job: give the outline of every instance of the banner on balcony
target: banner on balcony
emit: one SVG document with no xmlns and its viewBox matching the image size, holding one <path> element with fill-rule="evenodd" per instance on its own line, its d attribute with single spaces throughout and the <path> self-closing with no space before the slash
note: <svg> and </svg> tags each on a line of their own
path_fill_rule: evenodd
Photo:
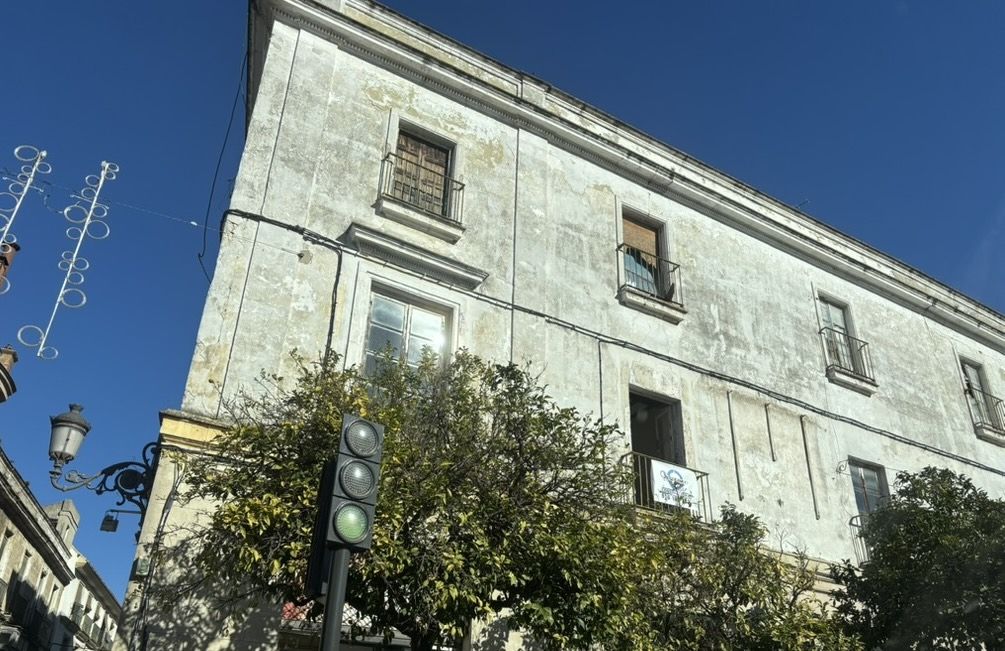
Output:
<svg viewBox="0 0 1005 651">
<path fill-rule="evenodd" d="M 696 515 L 701 517 L 701 496 L 698 475 L 693 471 L 684 467 L 652 459 L 651 464 L 653 498 L 655 502 L 688 509 Z"/>
</svg>

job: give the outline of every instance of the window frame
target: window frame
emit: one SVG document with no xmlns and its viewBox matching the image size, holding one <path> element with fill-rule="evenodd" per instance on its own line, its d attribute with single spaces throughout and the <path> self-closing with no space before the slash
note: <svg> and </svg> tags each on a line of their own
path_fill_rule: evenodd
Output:
<svg viewBox="0 0 1005 651">
<path fill-rule="evenodd" d="M 829 380 L 868 395 L 873 393 L 877 385 L 869 342 L 859 337 L 854 312 L 850 303 L 828 292 L 815 290 L 815 307 L 818 323 L 818 329 L 825 365 L 825 371 Z M 843 333 L 830 318 L 831 309 L 840 310 L 843 322 Z"/>
<path fill-rule="evenodd" d="M 617 300 L 624 305 L 644 312 L 675 325 L 681 322 L 686 314 L 683 295 L 681 266 L 672 260 L 669 221 L 631 206 L 617 199 L 616 204 L 615 248 L 617 267 L 615 274 Z M 655 232 L 656 240 L 656 268 L 652 273 L 652 290 L 630 281 L 629 258 L 639 260 L 627 252 L 628 245 L 625 240 L 625 221 L 631 222 Z M 639 266 L 644 266 L 643 262 L 638 262 Z"/>
<path fill-rule="evenodd" d="M 867 461 L 854 457 L 849 457 L 848 462 L 848 468 L 852 483 L 852 497 L 855 502 L 857 515 L 866 517 L 880 508 L 883 504 L 890 496 L 889 486 L 886 475 L 886 469 L 883 465 Z M 856 468 L 864 471 L 867 470 L 875 471 L 877 478 L 877 482 L 880 492 L 876 506 L 870 510 L 864 512 L 860 509 L 856 492 Z M 863 476 L 862 481 L 862 490 L 868 503 L 868 488 L 865 483 L 865 479 Z"/>
<path fill-rule="evenodd" d="M 368 373 L 367 359 L 371 356 L 378 357 L 381 352 L 370 347 L 370 331 L 372 324 L 372 315 L 375 298 L 380 298 L 404 305 L 406 310 L 402 333 L 403 352 L 399 350 L 399 358 L 403 356 L 407 359 L 408 353 L 407 343 L 410 336 L 412 309 L 416 308 L 425 312 L 436 314 L 443 317 L 443 344 L 439 356 L 442 365 L 453 355 L 455 336 L 454 327 L 456 306 L 446 305 L 436 300 L 415 293 L 407 292 L 379 283 L 372 283 L 367 302 L 367 309 L 363 319 L 364 329 L 363 333 L 361 368 L 364 374 Z M 411 367 L 415 365 L 407 362 Z"/>
<path fill-rule="evenodd" d="M 998 399 L 996 395 L 992 393 L 984 366 L 972 358 L 962 355 L 958 356 L 960 375 L 972 421 L 976 427 L 989 427 L 998 431 L 1005 431 L 1005 423 L 1002 423 L 997 404 L 993 401 Z M 967 366 L 973 370 L 979 385 L 976 392 L 980 394 L 980 399 L 974 394 L 971 380 L 967 374 Z M 975 403 L 980 403 L 981 414 L 979 420 L 975 408 Z"/>
<path fill-rule="evenodd" d="M 455 196 L 454 185 L 459 186 L 459 193 L 463 194 L 464 185 L 457 176 L 460 169 L 461 151 L 457 140 L 424 126 L 417 121 L 401 116 L 396 110 L 392 110 L 389 118 L 384 158 L 393 155 L 401 159 L 399 147 L 400 140 L 403 135 L 435 149 L 443 150 L 447 157 L 442 189 L 443 203 L 441 211 L 429 210 L 419 203 L 414 203 L 396 195 L 390 191 L 394 183 L 394 171 L 382 171 L 382 174 L 390 174 L 391 178 L 381 178 L 381 194 L 386 197 L 422 214 L 451 223 L 461 224 L 461 207 L 463 203 L 462 196 Z"/>
</svg>

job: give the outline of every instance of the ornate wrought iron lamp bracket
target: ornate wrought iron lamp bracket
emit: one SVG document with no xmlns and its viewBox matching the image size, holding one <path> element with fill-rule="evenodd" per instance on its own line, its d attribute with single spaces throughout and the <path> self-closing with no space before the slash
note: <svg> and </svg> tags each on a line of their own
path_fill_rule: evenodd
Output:
<svg viewBox="0 0 1005 651">
<path fill-rule="evenodd" d="M 145 514 L 149 498 L 149 493 L 154 475 L 154 466 L 161 447 L 157 442 L 150 442 L 143 448 L 142 461 L 129 461 L 112 464 L 95 474 L 86 475 L 74 470 L 68 471 L 64 478 L 62 462 L 56 460 L 50 473 L 51 483 L 54 488 L 63 492 L 85 488 L 93 491 L 99 495 L 109 492 L 117 493 L 118 497 L 117 505 L 131 504 L 139 509 L 142 518 Z"/>
</svg>

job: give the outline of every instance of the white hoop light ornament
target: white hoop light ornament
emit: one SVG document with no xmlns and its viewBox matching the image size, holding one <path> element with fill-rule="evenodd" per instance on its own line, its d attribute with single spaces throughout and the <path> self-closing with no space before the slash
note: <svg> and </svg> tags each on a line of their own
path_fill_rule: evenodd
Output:
<svg viewBox="0 0 1005 651">
<path fill-rule="evenodd" d="M 2 180 L 8 182 L 7 189 L 0 191 L 0 255 L 6 255 L 12 246 L 16 245 L 17 239 L 11 229 L 27 194 L 32 189 L 37 176 L 41 174 L 49 174 L 52 170 L 51 164 L 45 161 L 47 152 L 30 145 L 20 145 L 14 149 L 14 157 L 22 163 L 17 174 L 13 177 L 3 176 Z M 12 288 L 9 279 L 4 275 L 0 275 L 0 295 L 4 294 Z"/>
<path fill-rule="evenodd" d="M 60 307 L 81 308 L 87 303 L 87 295 L 79 287 L 84 281 L 84 273 L 90 266 L 90 262 L 79 254 L 85 239 L 103 240 L 109 236 L 110 228 L 104 220 L 108 214 L 108 206 L 99 202 L 99 197 L 106 182 L 116 179 L 120 167 L 116 164 L 102 161 L 100 175 L 90 175 L 85 178 L 85 187 L 70 197 L 76 201 L 63 210 L 63 216 L 72 224 L 66 230 L 67 237 L 76 244 L 72 250 L 64 251 L 58 264 L 59 269 L 65 272 L 62 284 L 45 330 L 35 325 L 25 325 L 17 332 L 18 340 L 25 346 L 38 349 L 36 356 L 43 359 L 55 359 L 59 353 L 57 349 L 47 343 L 55 317 Z"/>
</svg>

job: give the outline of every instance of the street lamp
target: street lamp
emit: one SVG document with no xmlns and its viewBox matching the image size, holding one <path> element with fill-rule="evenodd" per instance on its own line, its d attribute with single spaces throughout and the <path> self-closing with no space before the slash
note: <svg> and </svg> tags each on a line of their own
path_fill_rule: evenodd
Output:
<svg viewBox="0 0 1005 651">
<path fill-rule="evenodd" d="M 66 492 L 82 488 L 86 488 L 100 495 L 110 491 L 118 494 L 118 505 L 129 503 L 137 507 L 142 518 L 146 511 L 156 460 L 160 447 L 156 442 L 148 443 L 142 450 L 143 460 L 114 463 L 93 475 L 84 475 L 72 469 L 63 475 L 63 467 L 75 459 L 84 440 L 91 428 L 90 424 L 81 414 L 83 407 L 78 404 L 69 404 L 70 411 L 50 417 L 51 431 L 49 455 L 53 462 L 53 469 L 49 472 L 52 486 L 58 490 Z"/>
</svg>

